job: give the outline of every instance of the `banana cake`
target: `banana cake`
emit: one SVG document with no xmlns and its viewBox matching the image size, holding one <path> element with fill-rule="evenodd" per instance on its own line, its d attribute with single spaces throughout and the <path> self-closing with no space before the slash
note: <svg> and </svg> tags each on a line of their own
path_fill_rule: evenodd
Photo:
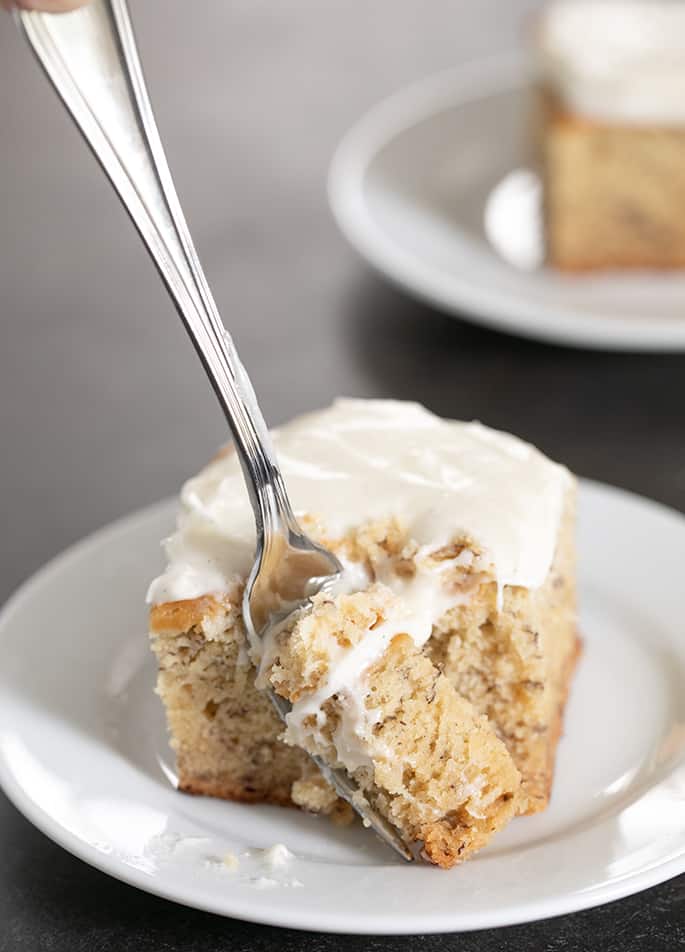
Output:
<svg viewBox="0 0 685 952">
<path fill-rule="evenodd" d="M 254 556 L 254 525 L 237 458 L 226 451 L 183 488 L 176 532 L 166 541 L 167 569 L 150 587 L 150 633 L 159 664 L 158 691 L 165 705 L 181 789 L 240 801 L 284 804 L 345 817 L 347 809 L 323 781 L 305 751 L 313 752 L 353 774 L 364 796 L 434 863 L 448 867 L 472 854 L 516 813 L 536 812 L 548 804 L 567 691 L 578 651 L 575 610 L 574 521 L 575 482 L 568 471 L 518 439 L 477 424 L 442 420 L 417 404 L 377 400 L 338 400 L 332 407 L 297 419 L 274 433 L 274 443 L 298 518 L 311 536 L 337 553 L 345 569 L 338 590 L 320 595 L 265 647 L 261 659 L 251 658 L 240 611 L 242 590 Z M 293 704 L 285 728 L 261 688 L 268 683 Z"/>
<path fill-rule="evenodd" d="M 545 8 L 536 31 L 535 53 L 540 74 L 540 130 L 547 250 L 550 263 L 563 270 L 577 271 L 610 268 L 679 268 L 685 266 L 685 105 L 681 94 L 685 80 L 685 10 L 681 4 L 662 0 L 556 0 Z"/>
</svg>

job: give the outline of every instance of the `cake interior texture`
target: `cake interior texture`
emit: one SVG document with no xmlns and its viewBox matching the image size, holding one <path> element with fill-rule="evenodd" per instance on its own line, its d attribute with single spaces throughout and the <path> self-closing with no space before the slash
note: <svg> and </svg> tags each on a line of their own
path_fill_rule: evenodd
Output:
<svg viewBox="0 0 685 952">
<path fill-rule="evenodd" d="M 405 513 L 369 519 L 333 532 L 319 512 L 299 515 L 309 533 L 338 554 L 348 571 L 348 590 L 317 597 L 310 611 L 298 617 L 265 650 L 259 675 L 251 662 L 240 607 L 246 565 L 216 592 L 196 595 L 180 586 L 158 588 L 150 616 L 151 643 L 159 662 L 158 692 L 165 706 L 181 790 L 240 801 L 292 805 L 347 821 L 351 811 L 324 782 L 305 751 L 312 751 L 353 774 L 364 796 L 434 863 L 447 867 L 470 856 L 515 814 L 541 811 L 549 801 L 565 701 L 578 650 L 575 608 L 574 521 L 575 481 L 559 466 L 559 504 L 548 565 L 536 586 L 501 583 L 489 549 L 464 529 L 443 534 L 409 525 Z M 268 682 L 294 705 L 286 730 L 256 682 Z M 354 401 L 345 412 L 363 416 L 386 402 Z M 522 514 L 507 508 L 507 500 L 490 499 L 491 506 L 505 505 L 499 519 L 519 524 Z M 213 469 L 211 479 L 214 492 L 223 485 Z M 508 447 L 518 453 L 526 445 L 517 441 Z M 402 404 L 392 404 L 401 419 Z"/>
<path fill-rule="evenodd" d="M 685 218 L 680 212 L 685 206 L 685 120 L 681 128 L 623 125 L 591 120 L 571 112 L 549 93 L 541 110 L 542 122 L 541 134 L 545 221 L 549 261 L 561 270 L 578 271 L 618 268 L 680 268 L 685 266 Z"/>
<path fill-rule="evenodd" d="M 520 779 L 510 755 L 484 716 L 478 714 L 402 629 L 400 616 L 394 617 L 397 604 L 391 588 L 375 583 L 368 590 L 346 596 L 317 595 L 311 609 L 279 635 L 267 676 L 276 690 L 294 704 L 285 737 L 334 766 L 345 766 L 358 785 L 361 796 L 393 823 L 407 843 L 420 843 L 426 859 L 447 868 L 461 861 L 487 842 L 513 815 Z M 329 680 L 341 658 L 354 663 L 355 650 L 368 659 L 370 648 L 375 659 L 352 681 Z"/>
</svg>

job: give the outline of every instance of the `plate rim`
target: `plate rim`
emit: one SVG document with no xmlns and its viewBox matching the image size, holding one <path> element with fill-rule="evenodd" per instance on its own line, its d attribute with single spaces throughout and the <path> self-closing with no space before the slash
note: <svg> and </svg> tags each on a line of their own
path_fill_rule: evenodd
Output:
<svg viewBox="0 0 685 952">
<path fill-rule="evenodd" d="M 461 910 L 461 922 L 455 925 L 455 913 L 433 914 L 429 923 L 415 913 L 393 926 L 384 914 L 360 913 L 354 922 L 342 914 L 318 913 L 316 909 L 272 912 L 260 894 L 248 901 L 239 893 L 225 892 L 221 902 L 215 901 L 213 894 L 184 886 L 181 894 L 159 879 L 124 863 L 115 856 L 102 852 L 65 828 L 47 812 L 26 796 L 0 752 L 0 787 L 20 814 L 48 838 L 82 861 L 117 880 L 183 906 L 259 924 L 335 934 L 413 935 L 463 932 L 522 924 L 580 911 L 633 895 L 685 872 L 685 853 L 628 875 L 618 880 L 597 885 L 581 896 L 572 892 L 538 901 L 528 901 L 513 909 L 492 910 L 485 919 L 483 912 L 470 917 Z M 91 546 L 101 544 L 175 507 L 178 499 L 172 496 L 138 509 L 103 526 L 72 544 L 53 557 L 21 584 L 0 608 L 0 640 L 7 620 L 29 600 L 43 581 Z M 685 513 L 645 496 L 595 480 L 582 478 L 578 481 L 585 490 L 622 497 L 623 501 L 651 509 L 656 514 L 685 523 Z"/>
<path fill-rule="evenodd" d="M 448 277 L 428 263 L 408 252 L 377 225 L 364 200 L 363 188 L 368 167 L 381 148 L 397 136 L 442 109 L 529 84 L 536 73 L 529 57 L 519 50 L 478 58 L 411 83 L 368 109 L 346 132 L 333 153 L 327 176 L 327 198 L 332 215 L 344 237 L 363 259 L 395 286 L 453 317 L 510 334 L 564 346 L 614 351 L 667 353 L 685 351 L 685 320 L 660 319 L 647 315 L 627 319 L 598 313 L 590 317 L 581 309 L 569 307 L 554 312 L 519 295 L 514 310 L 509 304 L 510 296 L 474 282 L 456 272 Z"/>
</svg>

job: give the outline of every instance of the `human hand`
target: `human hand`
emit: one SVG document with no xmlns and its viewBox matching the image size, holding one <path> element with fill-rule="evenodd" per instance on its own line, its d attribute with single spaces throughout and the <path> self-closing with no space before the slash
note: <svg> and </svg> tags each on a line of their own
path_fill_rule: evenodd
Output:
<svg viewBox="0 0 685 952">
<path fill-rule="evenodd" d="M 85 5 L 88 0 L 0 0 L 0 5 L 6 9 L 10 10 L 16 8 L 33 11 L 38 11 L 51 13 L 66 12 L 76 9 L 81 6 Z"/>
</svg>

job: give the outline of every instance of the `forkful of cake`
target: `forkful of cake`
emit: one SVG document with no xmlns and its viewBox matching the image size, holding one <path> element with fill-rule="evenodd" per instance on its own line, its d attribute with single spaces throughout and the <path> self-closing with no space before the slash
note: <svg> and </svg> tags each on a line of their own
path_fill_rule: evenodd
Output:
<svg viewBox="0 0 685 952">
<path fill-rule="evenodd" d="M 337 557 L 307 537 L 295 518 L 265 423 L 249 379 L 223 323 L 198 258 L 173 183 L 148 95 L 125 0 L 95 0 L 81 9 L 59 15 L 25 10 L 16 13 L 22 30 L 50 80 L 113 184 L 155 263 L 197 351 L 227 419 L 254 512 L 257 544 L 254 565 L 244 591 L 243 610 L 253 661 L 260 663 L 263 642 L 274 628 L 340 578 L 342 569 Z M 393 826 L 369 805 L 345 770 L 332 768 L 316 757 L 317 765 L 341 797 L 351 803 L 364 821 L 405 860 L 413 856 Z M 281 717 L 287 717 L 289 703 L 267 686 Z"/>
<path fill-rule="evenodd" d="M 436 607 L 448 608 L 459 595 L 444 588 L 442 568 L 433 565 L 400 595 L 372 571 L 365 582 L 349 581 L 338 557 L 308 536 L 296 518 L 272 443 L 247 373 L 222 322 L 198 258 L 172 180 L 147 93 L 125 0 L 95 0 L 81 9 L 57 15 L 25 10 L 16 13 L 24 35 L 119 195 L 159 271 L 195 347 L 227 419 L 257 528 L 255 558 L 244 585 L 242 612 L 251 662 L 258 668 L 257 685 L 270 696 L 285 725 L 284 740 L 310 754 L 328 783 L 399 856 L 411 862 L 418 851 L 433 863 L 447 867 L 461 861 L 482 845 L 514 815 L 520 776 L 508 752 L 491 727 L 422 651 L 436 619 Z M 424 606 L 427 577 L 431 586 L 431 614 Z"/>
</svg>

